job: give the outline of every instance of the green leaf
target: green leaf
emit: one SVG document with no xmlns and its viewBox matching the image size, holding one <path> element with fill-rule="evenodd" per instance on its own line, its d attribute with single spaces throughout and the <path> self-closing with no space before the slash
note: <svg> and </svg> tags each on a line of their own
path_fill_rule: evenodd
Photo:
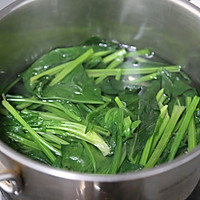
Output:
<svg viewBox="0 0 200 200">
<path fill-rule="evenodd" d="M 69 170 L 74 171 L 89 173 L 96 172 L 94 173 L 104 174 L 108 173 L 108 169 L 110 168 L 110 162 L 112 162 L 112 158 L 110 157 L 105 157 L 95 148 L 91 145 L 88 144 L 88 148 L 90 149 L 90 153 L 91 153 L 93 157 L 91 161 L 91 155 L 88 154 L 88 149 L 86 149 L 84 145 L 80 142 L 76 141 L 75 142 L 71 142 L 71 144 L 69 145 L 63 145 L 62 148 L 62 155 L 60 159 L 60 166 L 61 168 Z M 92 162 L 95 162 L 95 169 L 94 167 L 94 163 Z"/>
<path fill-rule="evenodd" d="M 31 78 L 44 72 L 55 67 L 56 66 L 62 64 L 60 63 L 65 63 L 76 58 L 82 54 L 88 49 L 90 49 L 88 47 L 80 46 L 73 46 L 75 47 L 59 48 L 58 48 L 47 53 L 35 61 L 22 75 L 23 80 L 25 85 L 28 90 L 32 92 L 35 86 L 35 84 L 31 83 L 30 80 Z M 34 79 L 36 80 L 32 82 L 34 82 L 38 79 Z M 48 74 L 47 74 L 45 75 L 50 75 Z"/>
<path fill-rule="evenodd" d="M 93 79 L 88 78 L 86 73 L 85 72 L 85 71 L 81 65 L 79 65 L 59 83 L 55 84 L 54 86 L 50 86 L 48 85 L 44 88 L 42 96 L 43 99 L 58 99 L 67 100 L 72 102 L 98 104 L 102 104 L 103 102 L 100 89 L 99 88 L 95 86 L 94 81 Z"/>
</svg>

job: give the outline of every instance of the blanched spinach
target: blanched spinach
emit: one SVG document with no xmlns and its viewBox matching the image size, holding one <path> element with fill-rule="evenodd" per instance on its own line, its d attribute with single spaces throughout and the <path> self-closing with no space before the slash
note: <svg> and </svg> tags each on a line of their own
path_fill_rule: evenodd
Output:
<svg viewBox="0 0 200 200">
<path fill-rule="evenodd" d="M 1 129 L 1 139 L 13 148 L 31 158 L 52 166 L 72 171 L 77 171 L 85 173 L 110 174 L 130 172 L 145 169 L 169 161 L 182 154 L 195 148 L 200 141 L 200 115 L 199 98 L 196 89 L 192 87 L 192 82 L 179 66 L 158 62 L 152 57 L 150 49 L 131 50 L 129 46 L 103 40 L 97 37 L 93 37 L 76 46 L 54 49 L 37 60 L 24 72 L 19 77 L 22 81 L 17 81 L 6 89 L 3 95 L 0 123 Z"/>
</svg>

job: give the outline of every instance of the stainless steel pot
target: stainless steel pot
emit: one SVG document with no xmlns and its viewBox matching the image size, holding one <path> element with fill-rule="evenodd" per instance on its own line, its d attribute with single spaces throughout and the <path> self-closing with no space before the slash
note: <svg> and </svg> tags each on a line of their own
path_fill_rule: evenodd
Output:
<svg viewBox="0 0 200 200">
<path fill-rule="evenodd" d="M 5 84 L 41 55 L 53 48 L 69 44 L 75 44 L 93 35 L 98 35 L 108 40 L 113 39 L 140 47 L 148 47 L 157 52 L 163 57 L 172 62 L 183 66 L 185 71 L 192 77 L 196 84 L 200 84 L 200 54 L 200 11 L 197 7 L 190 5 L 187 1 L 179 0 L 103 0 L 100 1 L 89 0 L 17 0 L 12 4 L 0 11 L 0 76 L 1 84 Z M 200 146 L 188 154 L 178 158 L 171 162 L 160 166 L 156 168 L 134 173 L 105 176 L 74 173 L 52 168 L 36 162 L 29 159 L 11 149 L 0 141 L 0 160 L 3 166 L 0 172 L 0 186 L 6 191 L 12 194 L 13 199 L 28 200 L 63 200 L 140 200 L 182 200 L 188 197 L 196 185 L 200 177 Z"/>
</svg>

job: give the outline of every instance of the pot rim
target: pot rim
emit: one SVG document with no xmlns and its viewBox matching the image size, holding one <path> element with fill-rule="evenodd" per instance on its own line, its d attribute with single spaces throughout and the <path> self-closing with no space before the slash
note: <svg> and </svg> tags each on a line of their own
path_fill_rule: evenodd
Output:
<svg viewBox="0 0 200 200">
<path fill-rule="evenodd" d="M 0 8 L 0 20 L 8 15 L 14 11 L 25 5 L 30 3 L 36 0 L 14 0 L 14 1 L 3 8 L 2 11 Z M 198 17 L 200 18 L 200 7 L 199 7 L 194 4 L 189 1 L 191 0 L 184 0 L 186 1 L 180 0 L 182 1 L 178 0 L 168 0 L 171 1 L 173 3 L 182 7 L 186 10 L 188 10 Z"/>
<path fill-rule="evenodd" d="M 162 164 L 157 167 L 152 168 L 143 170 L 136 172 L 130 172 L 121 174 L 109 175 L 104 175 L 83 173 L 70 171 L 57 168 L 49 166 L 31 159 L 22 154 L 19 153 L 4 143 L 0 139 L 0 153 L 2 153 L 8 157 L 15 162 L 21 164 L 21 165 L 39 172 L 59 178 L 75 180 L 89 181 L 93 182 L 94 180 L 98 182 L 117 182 L 140 179 L 157 175 L 164 173 L 187 163 L 196 158 L 200 155 L 200 144 L 193 150 L 167 163 Z M 1 10 L 0 16 L 0 20 L 11 13 L 12 11 L 16 10 L 21 7 L 33 0 L 17 0 L 12 3 L 6 7 Z M 196 16 L 200 18 L 200 8 L 194 5 L 187 1 L 173 0 L 168 0 L 182 7 L 192 13 Z"/>
<path fill-rule="evenodd" d="M 52 176 L 59 178 L 75 180 L 89 181 L 106 182 L 115 182 L 141 179 L 164 173 L 187 163 L 199 156 L 200 156 L 200 145 L 199 145 L 193 150 L 187 153 L 176 158 L 168 163 L 165 163 L 153 168 L 149 169 L 144 169 L 140 171 L 124 173 L 112 175 L 96 174 L 92 174 L 76 172 L 66 170 L 53 167 L 44 164 L 37 161 L 31 159 L 20 153 L 19 153 L 10 147 L 5 144 L 1 141 L 0 142 L 0 152 L 1 152 L 8 157 L 14 161 L 22 165 L 23 166 L 30 168 L 33 170 Z"/>
</svg>

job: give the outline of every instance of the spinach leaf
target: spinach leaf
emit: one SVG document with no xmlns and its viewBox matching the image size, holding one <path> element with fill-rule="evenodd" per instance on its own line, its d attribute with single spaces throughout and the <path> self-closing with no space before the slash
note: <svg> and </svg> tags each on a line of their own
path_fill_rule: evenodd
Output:
<svg viewBox="0 0 200 200">
<path fill-rule="evenodd" d="M 112 158 L 108 157 L 104 157 L 96 148 L 90 145 L 89 146 L 91 152 L 94 158 L 95 166 L 96 164 L 95 169 L 90 157 L 87 150 L 81 142 L 77 141 L 75 142 L 71 142 L 70 145 L 63 145 L 61 149 L 62 153 L 62 156 L 58 159 L 60 159 L 61 168 L 69 170 L 82 172 L 89 173 L 95 172 L 100 174 L 103 173 L 103 174 L 108 173 L 108 171 L 110 167 L 110 163 Z"/>
<path fill-rule="evenodd" d="M 75 47 L 59 48 L 55 49 L 44 55 L 35 61 L 22 75 L 23 80 L 25 85 L 28 90 L 28 91 L 32 92 L 35 86 L 35 83 L 33 86 L 30 82 L 31 77 L 32 77 L 45 71 L 63 63 L 65 63 L 76 58 L 82 54 L 87 50 L 90 48 L 83 46 L 73 46 Z"/>
<path fill-rule="evenodd" d="M 88 77 L 82 65 L 80 65 L 76 68 L 67 76 L 60 82 L 56 84 L 53 86 L 46 85 L 46 86 L 43 90 L 41 97 L 44 99 L 59 99 L 68 100 L 72 102 L 81 103 L 102 104 L 103 102 L 100 89 L 94 84 L 94 80 Z"/>
</svg>

